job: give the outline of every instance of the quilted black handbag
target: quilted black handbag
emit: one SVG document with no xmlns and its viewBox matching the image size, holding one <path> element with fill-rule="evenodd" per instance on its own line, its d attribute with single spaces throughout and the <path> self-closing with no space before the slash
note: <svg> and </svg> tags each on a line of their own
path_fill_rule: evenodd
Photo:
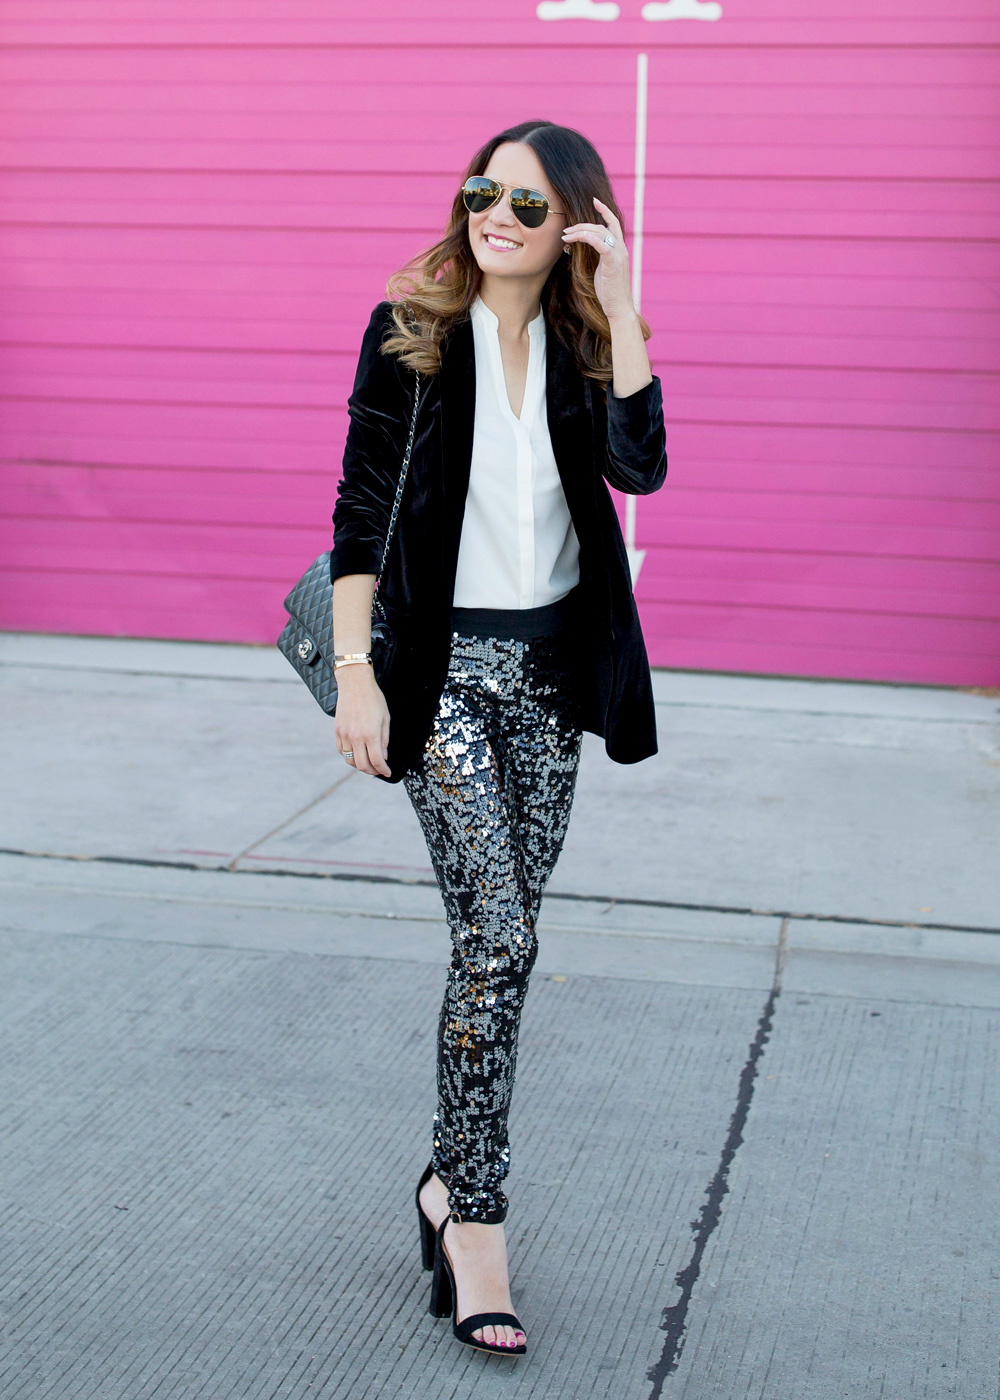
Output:
<svg viewBox="0 0 1000 1400">
<path fill-rule="evenodd" d="M 305 682 L 322 709 L 331 716 L 335 713 L 338 689 L 333 666 L 334 643 L 332 617 L 333 586 L 330 577 L 330 551 L 326 551 L 315 560 L 283 601 L 290 618 L 278 638 L 278 647 Z M 383 675 L 392 658 L 395 640 L 378 597 L 378 589 L 385 566 L 399 511 L 412 451 L 422 384 L 418 374 L 408 436 L 373 597 L 371 636 L 371 651 L 376 680 Z"/>
</svg>

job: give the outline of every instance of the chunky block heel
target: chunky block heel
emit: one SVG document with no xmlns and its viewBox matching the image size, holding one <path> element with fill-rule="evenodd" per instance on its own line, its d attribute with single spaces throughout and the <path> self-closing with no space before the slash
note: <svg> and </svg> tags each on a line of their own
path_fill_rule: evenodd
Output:
<svg viewBox="0 0 1000 1400">
<path fill-rule="evenodd" d="M 422 1209 L 420 1203 L 420 1191 L 434 1173 L 433 1164 L 429 1164 L 422 1175 L 417 1185 L 415 1196 L 419 1227 L 422 1264 L 425 1270 L 432 1270 L 434 1266 L 436 1235 L 435 1228 Z"/>
<path fill-rule="evenodd" d="M 439 1242 L 434 1257 L 429 1309 L 430 1314 L 435 1317 L 449 1317 L 453 1311 L 453 1289 L 451 1272 L 445 1264 L 443 1251 Z"/>
</svg>

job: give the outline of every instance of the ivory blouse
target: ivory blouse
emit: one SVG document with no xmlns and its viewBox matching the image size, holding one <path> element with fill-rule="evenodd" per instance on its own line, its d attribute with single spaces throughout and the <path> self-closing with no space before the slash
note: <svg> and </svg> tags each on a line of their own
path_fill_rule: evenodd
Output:
<svg viewBox="0 0 1000 1400">
<path fill-rule="evenodd" d="M 517 609 L 536 608 L 563 598 L 579 581 L 579 544 L 564 494 L 549 435 L 546 413 L 546 330 L 543 312 L 529 324 L 529 353 L 524 397 L 520 417 L 514 414 L 508 398 L 500 349 L 498 319 L 478 297 L 471 309 L 476 371 L 476 395 L 472 463 L 459 549 L 454 606 Z"/>
</svg>

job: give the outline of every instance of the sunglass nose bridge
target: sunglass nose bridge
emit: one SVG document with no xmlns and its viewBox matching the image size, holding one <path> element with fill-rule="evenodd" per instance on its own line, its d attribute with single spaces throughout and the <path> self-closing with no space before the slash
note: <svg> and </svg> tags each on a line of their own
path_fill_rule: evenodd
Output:
<svg viewBox="0 0 1000 1400">
<path fill-rule="evenodd" d="M 500 195 L 494 202 L 490 208 L 495 212 L 501 210 L 506 206 L 506 211 L 511 217 L 516 219 L 516 215 L 511 196 L 512 196 L 513 190 L 501 185 Z"/>
</svg>

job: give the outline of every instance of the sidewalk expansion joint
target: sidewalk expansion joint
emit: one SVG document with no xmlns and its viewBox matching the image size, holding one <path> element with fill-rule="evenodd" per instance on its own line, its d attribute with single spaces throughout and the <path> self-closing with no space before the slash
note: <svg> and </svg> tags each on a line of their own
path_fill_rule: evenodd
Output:
<svg viewBox="0 0 1000 1400">
<path fill-rule="evenodd" d="M 705 1250 L 721 1219 L 723 1200 L 729 1189 L 728 1176 L 737 1151 L 742 1142 L 752 1100 L 759 1062 L 771 1034 L 776 1004 L 780 995 L 787 948 L 789 917 L 782 920 L 777 946 L 773 981 L 738 1080 L 736 1102 L 717 1167 L 704 1193 L 705 1198 L 698 1216 L 691 1224 L 693 1232 L 693 1247 L 689 1261 L 675 1276 L 675 1284 L 681 1290 L 679 1300 L 663 1309 L 660 1327 L 666 1334 L 659 1359 L 645 1374 L 653 1384 L 647 1400 L 660 1400 L 667 1377 L 677 1369 L 684 1344 L 688 1315 L 695 1287 L 700 1276 Z"/>
<path fill-rule="evenodd" d="M 228 862 L 225 869 L 230 872 L 236 872 L 240 866 L 240 862 L 258 847 L 279 834 L 313 808 L 317 806 L 351 778 L 358 770 L 348 767 L 347 771 L 333 783 L 268 832 L 253 841 Z"/>
<path fill-rule="evenodd" d="M 808 922 L 923 931 L 966 933 L 1000 936 L 1000 927 L 886 918 L 851 914 L 836 914 L 662 899 L 547 890 L 543 900 L 603 905 L 602 914 L 616 907 L 666 909 L 687 912 L 723 914 L 798 922 Z M 17 848 L 0 847 L 0 856 L 69 863 L 104 864 L 211 874 L 225 874 L 237 877 L 265 877 L 297 880 L 350 882 L 375 885 L 383 884 L 406 887 L 438 888 L 434 880 L 352 871 L 306 871 L 275 867 L 248 867 L 234 864 L 245 858 L 246 852 L 218 864 L 152 857 L 60 852 Z"/>
</svg>

